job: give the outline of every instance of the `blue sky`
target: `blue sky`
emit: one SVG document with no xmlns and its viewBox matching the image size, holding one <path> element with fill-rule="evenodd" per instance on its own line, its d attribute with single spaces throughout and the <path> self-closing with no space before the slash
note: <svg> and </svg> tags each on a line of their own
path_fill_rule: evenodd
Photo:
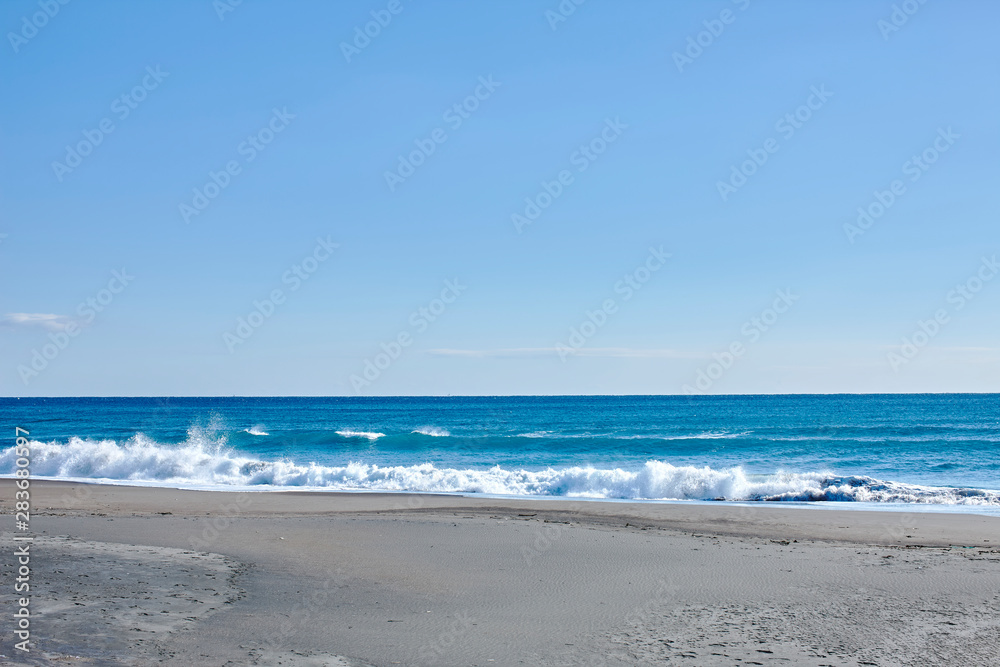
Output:
<svg viewBox="0 0 1000 667">
<path fill-rule="evenodd" d="M 0 390 L 5 395 L 270 395 L 740 393 L 943 391 L 1000 391 L 1000 285 L 991 261 L 1000 248 L 997 220 L 999 6 L 989 2 L 583 2 L 520 2 L 253 2 L 16 2 L 0 6 L 2 68 L 0 234 Z M 859 206 L 882 214 L 855 228 Z"/>
</svg>

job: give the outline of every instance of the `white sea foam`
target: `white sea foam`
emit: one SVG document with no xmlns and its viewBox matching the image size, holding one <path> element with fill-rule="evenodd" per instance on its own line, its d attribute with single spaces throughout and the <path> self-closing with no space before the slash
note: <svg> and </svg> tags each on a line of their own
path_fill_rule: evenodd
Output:
<svg viewBox="0 0 1000 667">
<path fill-rule="evenodd" d="M 622 435 L 611 433 L 581 433 L 577 434 L 559 433 L 544 431 L 538 431 L 518 433 L 515 437 L 530 438 L 577 439 L 639 440 L 678 440 L 701 439 L 735 439 L 751 434 L 751 431 L 744 431 L 736 433 L 720 432 L 706 432 L 675 435 L 639 434 Z"/>
<path fill-rule="evenodd" d="M 666 440 L 712 439 L 733 439 L 742 437 L 751 433 L 751 431 L 737 432 L 739 433 L 717 432 L 708 432 L 678 435 L 671 435 L 667 436 L 661 435 L 650 435 L 644 434 L 613 436 L 608 436 L 609 438 L 614 439 L 632 440 L 641 439 Z"/>
<path fill-rule="evenodd" d="M 687 436 L 671 436 L 666 439 L 682 439 L 686 438 L 697 439 L 732 439 L 739 438 L 752 433 L 751 431 L 743 431 L 738 433 L 718 432 L 708 432 Z"/>
<path fill-rule="evenodd" d="M 335 434 L 345 437 L 350 437 L 365 438 L 371 441 L 374 441 L 381 437 L 385 436 L 385 433 L 348 430 L 338 430 Z"/>
<path fill-rule="evenodd" d="M 71 438 L 67 443 L 31 441 L 32 476 L 54 478 L 216 487 L 266 485 L 280 487 L 314 487 L 332 490 L 366 490 L 473 493 L 619 499 L 826 501 L 929 503 L 953 505 L 1000 505 L 1000 492 L 913 485 L 864 477 L 840 477 L 820 472 L 747 475 L 741 468 L 715 469 L 707 467 L 675 466 L 663 461 L 648 461 L 639 470 L 607 469 L 580 466 L 534 470 L 501 468 L 477 469 L 439 468 L 429 463 L 407 466 L 381 466 L 355 462 L 342 466 L 326 466 L 288 461 L 264 461 L 233 452 L 204 432 L 192 428 L 184 444 L 161 445 L 141 433 L 124 442 Z M 0 474 L 12 475 L 17 466 L 14 446 L 0 452 Z"/>
<path fill-rule="evenodd" d="M 245 432 L 256 436 L 267 436 L 270 434 L 265 430 L 265 426 L 263 424 L 259 424 L 245 430 Z"/>
<path fill-rule="evenodd" d="M 412 431 L 412 433 L 422 434 L 424 435 L 436 437 L 447 437 L 451 435 L 449 431 L 441 428 L 430 426 L 425 427 L 421 427 Z"/>
</svg>

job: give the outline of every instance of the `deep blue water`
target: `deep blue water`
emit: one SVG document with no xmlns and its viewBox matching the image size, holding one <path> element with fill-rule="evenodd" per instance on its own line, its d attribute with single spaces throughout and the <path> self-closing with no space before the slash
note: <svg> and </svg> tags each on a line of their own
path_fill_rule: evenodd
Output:
<svg viewBox="0 0 1000 667">
<path fill-rule="evenodd" d="M 427 491 L 631 499 L 854 501 L 1000 507 L 1000 495 L 980 491 L 1000 489 L 1000 394 L 938 394 L 930 395 L 741 396 L 290 398 L 151 398 L 0 399 L 0 412 L 11 433 L 0 461 L 0 475 L 13 472 L 14 426 L 30 430 L 33 476 L 203 487 L 317 487 L 342 490 Z"/>
</svg>

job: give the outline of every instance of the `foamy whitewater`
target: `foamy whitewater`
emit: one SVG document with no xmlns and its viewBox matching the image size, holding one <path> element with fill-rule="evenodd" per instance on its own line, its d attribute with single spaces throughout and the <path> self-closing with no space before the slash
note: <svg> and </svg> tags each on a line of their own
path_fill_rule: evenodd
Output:
<svg viewBox="0 0 1000 667">
<path fill-rule="evenodd" d="M 1000 509 L 998 396 L 992 395 L 937 395 L 933 396 L 635 397 L 302 399 L 4 399 L 0 404 L 8 422 L 29 430 L 33 477 L 208 488 L 309 488 L 343 491 L 425 492 L 631 500 L 780 501 L 930 505 Z M 13 445 L 0 452 L 0 474 L 11 475 L 16 467 Z"/>
</svg>

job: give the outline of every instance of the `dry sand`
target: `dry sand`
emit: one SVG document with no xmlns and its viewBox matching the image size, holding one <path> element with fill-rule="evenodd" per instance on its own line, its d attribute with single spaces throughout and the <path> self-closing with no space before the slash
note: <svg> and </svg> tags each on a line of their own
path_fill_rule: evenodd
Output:
<svg viewBox="0 0 1000 667">
<path fill-rule="evenodd" d="M 33 482 L 32 653 L 15 652 L 7 629 L 0 662 L 7 664 L 128 665 L 284 665 L 290 667 L 366 665 L 913 665 L 1000 665 L 1000 518 L 971 515 L 809 510 L 784 507 L 509 500 L 422 495 L 295 493 L 239 494 Z M 2 567 L 8 593 L 0 597 L 8 629 L 14 608 L 12 538 L 8 531 Z M 10 516 L 15 488 L 7 479 L 0 482 L 0 506 Z"/>
</svg>

